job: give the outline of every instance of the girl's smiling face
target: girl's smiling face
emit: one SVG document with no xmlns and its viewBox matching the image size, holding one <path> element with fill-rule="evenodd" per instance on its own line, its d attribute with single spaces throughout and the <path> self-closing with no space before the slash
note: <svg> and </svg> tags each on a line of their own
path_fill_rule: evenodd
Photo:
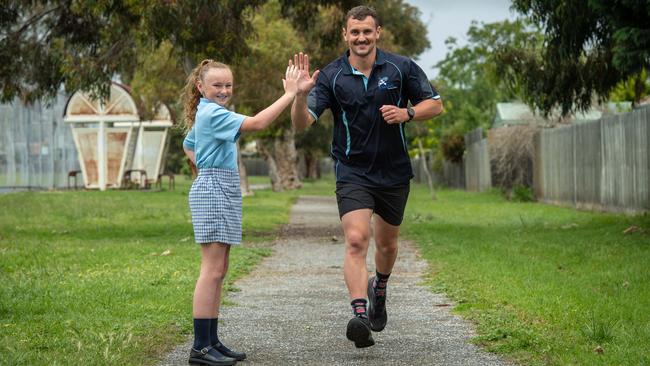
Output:
<svg viewBox="0 0 650 366">
<path fill-rule="evenodd" d="M 198 89 L 204 97 L 224 107 L 228 103 L 232 96 L 233 90 L 233 75 L 230 69 L 226 68 L 220 68 L 212 67 L 206 71 L 202 79 L 198 81 L 196 85 Z"/>
</svg>

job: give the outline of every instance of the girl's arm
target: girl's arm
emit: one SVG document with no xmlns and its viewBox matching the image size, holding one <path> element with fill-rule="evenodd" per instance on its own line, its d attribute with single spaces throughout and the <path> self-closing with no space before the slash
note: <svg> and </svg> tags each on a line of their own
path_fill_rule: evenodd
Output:
<svg viewBox="0 0 650 366">
<path fill-rule="evenodd" d="M 190 160 L 193 164 L 196 164 L 195 157 L 195 144 L 196 140 L 195 135 L 195 130 L 196 129 L 192 128 L 184 139 L 183 142 L 183 149 L 185 153 Z"/>
<path fill-rule="evenodd" d="M 285 93 L 271 105 L 254 116 L 245 118 L 240 128 L 240 131 L 258 131 L 264 129 L 278 117 L 284 109 L 290 105 L 296 95 L 298 90 L 297 85 L 297 81 L 300 73 L 297 67 L 293 65 L 287 67 L 284 81 L 283 82 Z"/>
<path fill-rule="evenodd" d="M 183 149 L 186 155 L 190 160 L 193 164 L 196 164 L 195 157 L 195 152 L 192 150 L 191 150 L 184 146 Z"/>
</svg>

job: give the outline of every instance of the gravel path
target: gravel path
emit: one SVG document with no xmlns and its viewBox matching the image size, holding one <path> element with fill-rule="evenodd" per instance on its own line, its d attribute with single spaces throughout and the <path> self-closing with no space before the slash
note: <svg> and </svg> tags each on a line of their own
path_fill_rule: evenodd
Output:
<svg viewBox="0 0 650 366">
<path fill-rule="evenodd" d="M 248 354 L 248 359 L 238 365 L 436 365 L 482 366 L 513 365 L 469 343 L 469 339 L 474 335 L 471 324 L 450 313 L 450 301 L 441 294 L 435 294 L 419 284 L 428 265 L 418 257 L 411 243 L 401 241 L 399 255 L 388 288 L 388 324 L 383 332 L 373 334 L 376 346 L 358 350 L 345 336 L 346 324 L 352 315 L 342 273 L 342 266 L 344 246 L 335 200 L 330 197 L 300 197 L 292 211 L 291 221 L 273 247 L 275 253 L 265 260 L 249 275 L 235 283 L 241 291 L 228 296 L 237 306 L 222 307 L 220 336 L 225 343 Z M 191 340 L 179 346 L 161 362 L 161 366 L 186 365 Z M 371 259 L 368 270 L 375 271 Z M 370 252 L 368 258 L 374 258 Z"/>
</svg>

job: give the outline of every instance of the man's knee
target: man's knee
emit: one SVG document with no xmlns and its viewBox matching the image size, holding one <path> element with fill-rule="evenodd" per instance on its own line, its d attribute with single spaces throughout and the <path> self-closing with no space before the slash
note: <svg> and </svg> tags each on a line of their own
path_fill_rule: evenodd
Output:
<svg viewBox="0 0 650 366">
<path fill-rule="evenodd" d="M 355 254 L 365 254 L 367 250 L 370 234 L 358 230 L 354 230 L 346 233 L 346 247 L 347 251 L 354 255 Z"/>
<path fill-rule="evenodd" d="M 393 256 L 397 254 L 398 250 L 398 244 L 396 240 L 395 241 L 379 242 L 376 243 L 376 250 L 384 256 Z"/>
</svg>

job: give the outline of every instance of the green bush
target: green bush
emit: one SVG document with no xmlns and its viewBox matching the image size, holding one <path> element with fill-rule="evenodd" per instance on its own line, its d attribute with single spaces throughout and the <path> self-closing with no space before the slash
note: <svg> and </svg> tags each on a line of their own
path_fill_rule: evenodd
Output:
<svg viewBox="0 0 650 366">
<path fill-rule="evenodd" d="M 530 202 L 535 201 L 534 195 L 531 188 L 521 185 L 517 185 L 513 187 L 510 195 L 510 199 L 514 201 L 521 202 Z"/>
</svg>

